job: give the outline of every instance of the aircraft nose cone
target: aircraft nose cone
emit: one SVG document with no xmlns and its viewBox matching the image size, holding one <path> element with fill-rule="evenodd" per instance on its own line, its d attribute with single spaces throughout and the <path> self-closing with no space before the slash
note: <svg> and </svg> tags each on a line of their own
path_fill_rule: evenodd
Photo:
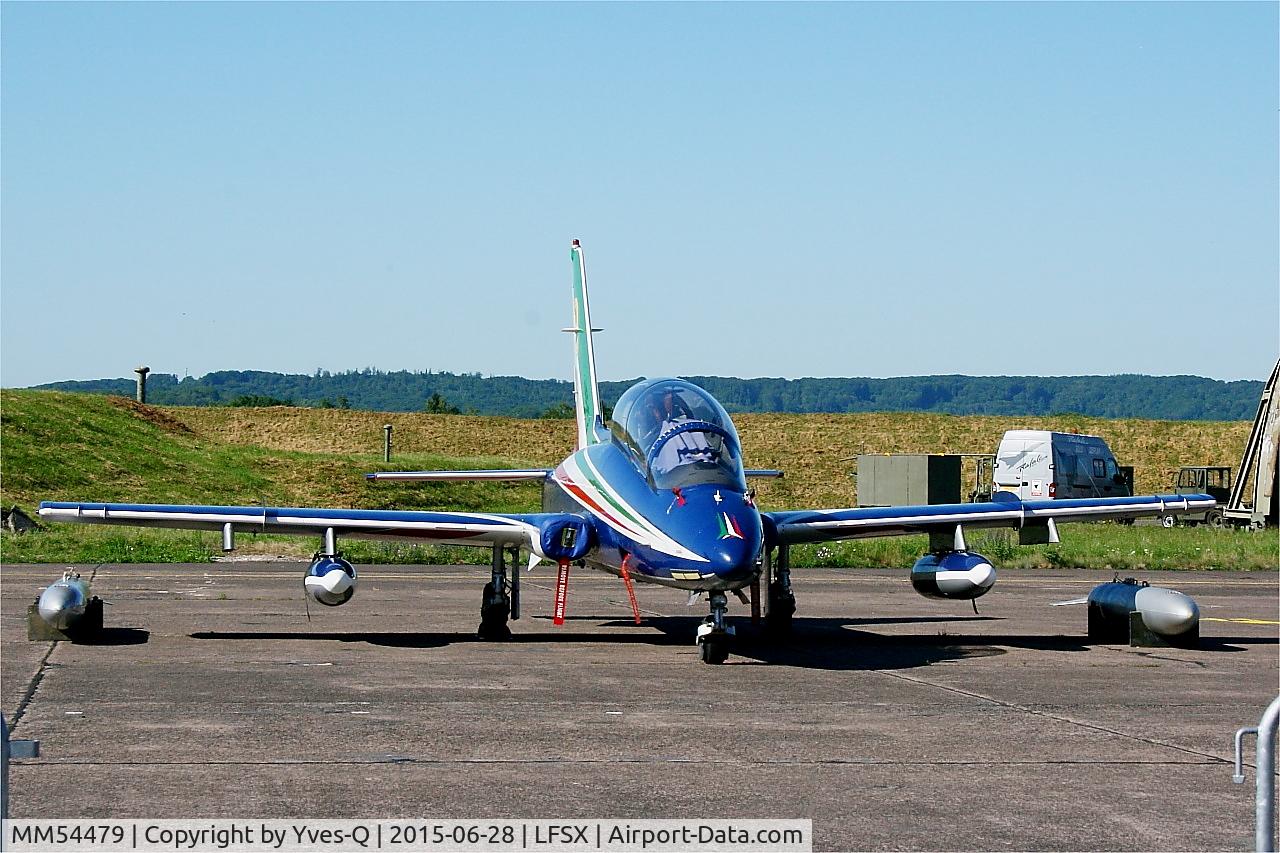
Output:
<svg viewBox="0 0 1280 853">
<path fill-rule="evenodd" d="M 51 626 L 60 630 L 64 630 L 83 614 L 85 609 L 84 596 L 78 588 L 63 584 L 55 584 L 46 589 L 39 598 L 37 608 L 40 617 Z"/>
<path fill-rule="evenodd" d="M 747 525 L 739 524 L 738 528 L 730 535 L 723 536 L 711 547 L 706 555 L 710 563 L 710 570 L 730 585 L 747 580 L 755 570 L 761 543 L 761 532 Z"/>
</svg>

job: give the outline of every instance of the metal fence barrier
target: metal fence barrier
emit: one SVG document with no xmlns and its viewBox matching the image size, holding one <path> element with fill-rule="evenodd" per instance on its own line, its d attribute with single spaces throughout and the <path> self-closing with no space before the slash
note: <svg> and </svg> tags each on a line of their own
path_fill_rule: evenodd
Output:
<svg viewBox="0 0 1280 853">
<path fill-rule="evenodd" d="M 1244 782 L 1242 753 L 1244 737 L 1249 734 L 1257 734 L 1255 849 L 1261 853 L 1275 853 L 1275 789 L 1277 728 L 1280 724 L 1280 696 L 1276 697 L 1263 714 L 1258 726 L 1239 729 L 1235 735 L 1235 770 L 1232 779 L 1237 785 Z"/>
</svg>

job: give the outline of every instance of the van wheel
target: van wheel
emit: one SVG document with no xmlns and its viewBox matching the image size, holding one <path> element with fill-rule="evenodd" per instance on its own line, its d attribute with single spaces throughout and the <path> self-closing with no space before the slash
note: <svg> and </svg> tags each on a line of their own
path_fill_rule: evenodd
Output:
<svg viewBox="0 0 1280 853">
<path fill-rule="evenodd" d="M 1171 515 L 1161 516 L 1161 525 L 1165 528 L 1171 528 L 1175 526 L 1175 517 Z"/>
</svg>

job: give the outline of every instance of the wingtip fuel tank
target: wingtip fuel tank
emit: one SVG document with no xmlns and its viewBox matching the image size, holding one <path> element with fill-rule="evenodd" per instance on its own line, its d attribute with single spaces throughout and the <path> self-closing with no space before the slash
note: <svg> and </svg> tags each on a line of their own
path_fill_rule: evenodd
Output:
<svg viewBox="0 0 1280 853">
<path fill-rule="evenodd" d="M 68 570 L 56 581 L 43 590 L 28 612 L 28 639 L 35 641 L 75 639 L 85 639 L 102 630 L 102 601 L 91 594 L 89 583 L 73 570 Z"/>
<path fill-rule="evenodd" d="M 971 600 L 986 594 L 995 584 L 996 572 L 989 559 L 975 552 L 963 551 L 950 551 L 927 554 L 916 562 L 912 569 L 911 580 L 914 589 L 923 596 L 933 598 Z"/>
<path fill-rule="evenodd" d="M 71 628 L 83 618 L 91 598 L 89 584 L 73 571 L 66 571 L 61 579 L 50 585 L 41 593 L 37 601 L 36 609 L 41 619 L 51 627 L 63 631 Z"/>
<path fill-rule="evenodd" d="M 1199 610 L 1193 598 L 1175 590 L 1151 586 L 1131 578 L 1095 586 L 1088 597 L 1090 639 L 1108 642 L 1128 642 L 1134 645 L 1196 645 L 1199 638 Z"/>
</svg>

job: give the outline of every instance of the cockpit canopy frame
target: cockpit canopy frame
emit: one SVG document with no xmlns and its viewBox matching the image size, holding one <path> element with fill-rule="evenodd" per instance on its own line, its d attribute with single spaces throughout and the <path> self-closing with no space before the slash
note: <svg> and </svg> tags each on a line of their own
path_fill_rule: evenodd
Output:
<svg viewBox="0 0 1280 853">
<path fill-rule="evenodd" d="M 727 412 L 708 392 L 685 380 L 662 378 L 640 382 L 628 389 L 619 399 L 613 410 L 610 429 L 614 441 L 655 489 L 678 488 L 701 484 L 710 484 L 745 491 L 745 480 L 737 432 Z"/>
</svg>

